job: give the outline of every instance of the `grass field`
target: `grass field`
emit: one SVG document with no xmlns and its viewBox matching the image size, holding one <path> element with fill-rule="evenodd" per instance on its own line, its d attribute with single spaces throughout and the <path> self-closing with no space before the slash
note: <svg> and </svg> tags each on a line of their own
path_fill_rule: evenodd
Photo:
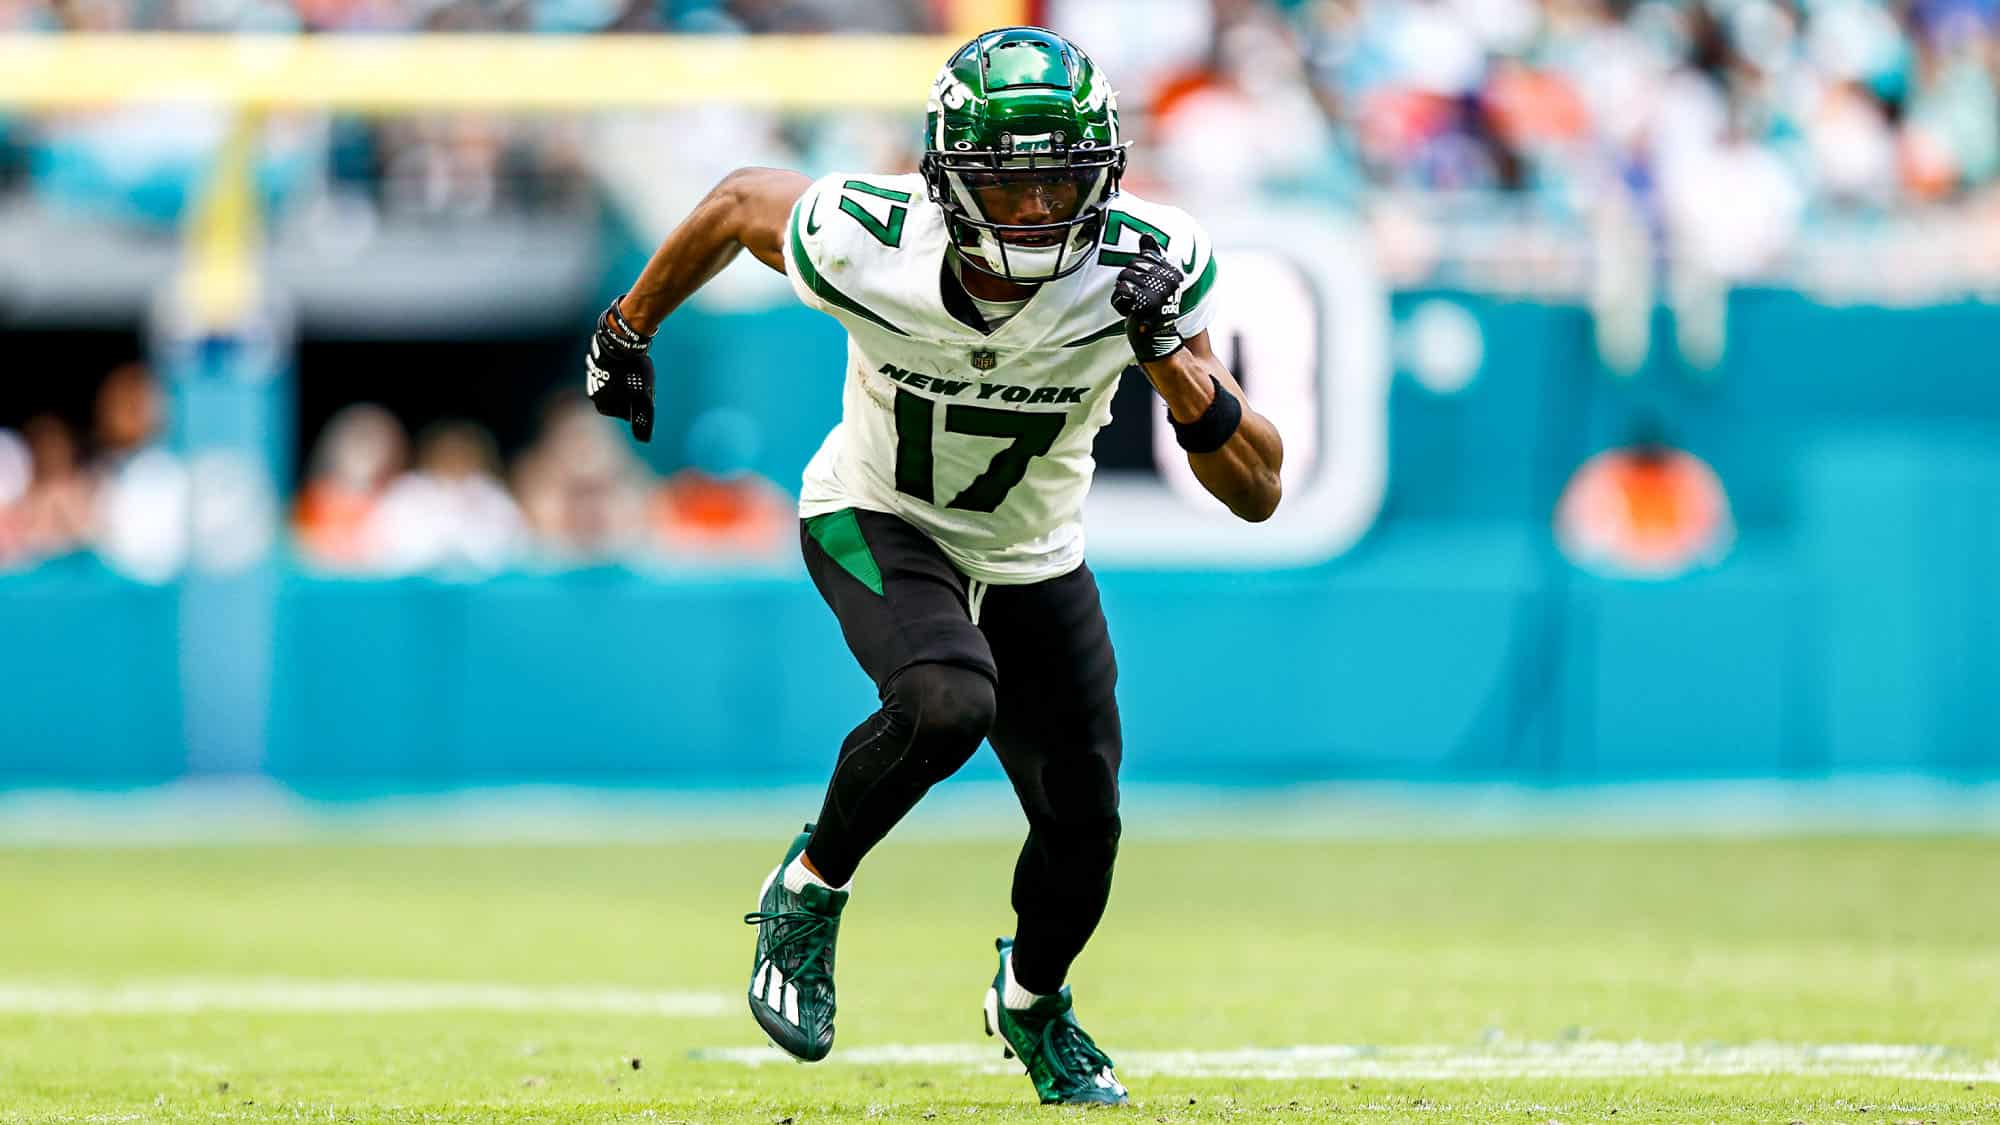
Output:
<svg viewBox="0 0 2000 1125">
<path fill-rule="evenodd" d="M 1042 1108 L 979 1032 L 978 1004 L 993 968 L 992 937 L 1006 930 L 1010 843 L 889 841 L 862 871 L 841 940 L 839 1040 L 832 1060 L 809 1068 L 780 1060 L 740 1007 L 752 932 L 738 920 L 784 841 L 575 846 L 330 844 L 0 849 L 0 1121 L 685 1122 L 1000 1121 L 1064 1119 L 1085 1111 Z M 2000 839 L 1875 839 L 1130 842 L 1108 920 L 1073 978 L 1084 1022 L 1120 1064 L 1137 1106 L 1117 1119 L 1420 1122 L 2000 1122 Z"/>
</svg>

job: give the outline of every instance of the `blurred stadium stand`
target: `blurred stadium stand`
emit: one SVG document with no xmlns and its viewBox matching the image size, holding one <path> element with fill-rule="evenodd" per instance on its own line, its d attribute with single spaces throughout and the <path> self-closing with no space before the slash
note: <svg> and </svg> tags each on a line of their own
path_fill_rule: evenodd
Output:
<svg viewBox="0 0 2000 1125">
<path fill-rule="evenodd" d="M 1292 493 L 1352 485 L 1354 534 L 1279 567 L 1258 560 L 1259 529 L 1229 529 L 1240 560 L 1112 550 L 1105 571 L 1134 779 L 1240 781 L 1362 776 L 1566 779 L 2000 770 L 2000 363 L 2000 17 L 1992 0 L 850 0 L 0 0 L 0 784 L 123 783 L 257 769 L 297 784 L 815 781 L 870 691 L 798 566 L 785 495 L 838 409 L 839 329 L 791 303 L 781 279 L 740 262 L 662 329 L 661 437 L 641 448 L 598 420 L 574 393 L 589 320 L 702 192 L 731 167 L 911 168 L 929 73 L 967 27 L 1030 18 L 1074 35 L 1121 85 L 1138 191 L 1173 198 L 1219 230 L 1259 212 L 1312 213 L 1348 241 L 1375 297 L 1331 298 L 1314 262 L 1292 263 L 1310 307 L 1354 306 L 1380 322 L 1382 374 L 1336 356 L 1354 322 L 1304 337 L 1302 383 L 1283 383 L 1283 356 L 1238 355 L 1252 397 L 1304 395 L 1290 417 L 1325 446 Z M 89 107 L 97 91 L 158 76 L 67 51 L 136 49 L 162 74 L 236 75 L 254 116 L 189 95 Z M 1136 386 L 1099 448 L 1113 481 L 1161 492 L 1149 404 Z M 1352 411 L 1313 411 L 1349 392 L 1381 398 L 1377 491 L 1353 468 Z M 750 43 L 776 51 L 706 98 L 689 62 Z M 521 79 L 566 57 L 605 60 L 588 92 Z M 358 78 L 321 44 L 425 50 Z M 785 64 L 790 52 L 834 50 L 878 60 L 865 76 Z M 1179 704 L 1221 684 L 1243 710 L 1190 717 Z M 1225 263 L 1225 284 L 1280 286 L 1284 271 Z M 600 668 L 632 669 L 623 707 L 602 707 Z M 1093 512 L 1107 542 L 1156 506 Z M 1593 476 L 1631 448 L 1673 455 Z M 652 66 L 659 81 L 619 88 L 621 66 Z M 315 45 L 274 70 L 257 51 Z M 514 60 L 487 75 L 447 59 Z M 827 31 L 923 38 L 792 38 Z"/>
</svg>

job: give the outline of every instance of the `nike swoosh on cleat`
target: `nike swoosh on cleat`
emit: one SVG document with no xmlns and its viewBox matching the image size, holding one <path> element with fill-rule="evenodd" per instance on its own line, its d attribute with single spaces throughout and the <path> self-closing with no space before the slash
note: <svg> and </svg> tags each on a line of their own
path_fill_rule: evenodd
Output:
<svg viewBox="0 0 2000 1125">
<path fill-rule="evenodd" d="M 1189 257 L 1182 266 L 1183 273 L 1192 273 L 1194 269 L 1197 252 L 1195 248 L 1191 245 L 1189 251 Z"/>
<path fill-rule="evenodd" d="M 813 205 L 809 212 L 805 232 L 808 235 L 815 235 L 820 228 L 820 224 L 816 222 L 817 200 L 816 198 Z"/>
</svg>

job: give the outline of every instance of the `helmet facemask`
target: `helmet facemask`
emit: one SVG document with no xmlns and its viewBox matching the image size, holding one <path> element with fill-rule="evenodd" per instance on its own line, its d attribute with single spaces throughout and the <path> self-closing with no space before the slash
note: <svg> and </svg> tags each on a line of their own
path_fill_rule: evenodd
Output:
<svg viewBox="0 0 2000 1125">
<path fill-rule="evenodd" d="M 1116 191 L 1126 158 L 1122 148 L 1110 149 L 1083 148 L 1037 153 L 994 151 L 945 152 L 926 155 L 924 170 L 931 194 L 949 216 L 953 243 L 965 264 L 984 273 L 1013 282 L 1032 283 L 1063 277 L 1085 264 L 1098 239 L 1106 203 Z M 1013 221 L 1032 201 L 1048 220 L 1029 224 Z"/>
</svg>

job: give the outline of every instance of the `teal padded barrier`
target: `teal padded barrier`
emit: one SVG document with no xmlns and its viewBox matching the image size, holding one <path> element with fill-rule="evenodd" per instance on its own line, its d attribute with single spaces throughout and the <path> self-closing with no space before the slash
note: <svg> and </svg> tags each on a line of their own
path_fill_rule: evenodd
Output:
<svg viewBox="0 0 2000 1125">
<path fill-rule="evenodd" d="M 281 719 L 268 761 L 273 773 L 300 784 L 399 781 L 775 782 L 821 779 L 846 732 L 876 706 L 871 686 L 846 652 L 835 621 L 804 578 L 663 584 L 616 570 L 547 577 L 509 577 L 477 585 L 292 579 L 282 595 L 279 649 Z M 1468 764 L 1496 770 L 1509 764 L 1493 746 L 1512 726 L 1509 716 L 1517 627 L 1535 616 L 1531 537 L 1520 528 L 1385 537 L 1349 568 L 1221 579 L 1214 575 L 1106 574 L 1105 599 L 1119 653 L 1130 772 L 1133 778 L 1248 781 L 1363 773 L 1441 776 Z M 1482 577 L 1469 585 L 1451 576 L 1470 562 Z M 988 759 L 972 775 L 1000 776 Z"/>
<path fill-rule="evenodd" d="M 1441 396 L 1399 377 L 1392 396 L 1390 501 L 1381 523 L 1348 556 L 1322 567 L 1266 574 L 1101 573 L 1118 649 L 1131 778 L 1245 782 L 1362 775 L 1562 779 L 1884 770 L 1992 774 L 2000 762 L 2000 418 L 2000 310 L 1985 306 L 1887 310 L 1822 308 L 1794 294 L 1749 292 L 1732 299 L 1730 350 L 1713 375 L 1685 371 L 1660 350 L 1637 376 L 1619 381 L 1597 370 L 1582 310 L 1435 292 L 1396 298 L 1459 300 L 1481 325 L 1486 362 L 1465 392 Z M 589 781 L 696 783 L 822 780 L 841 737 L 875 702 L 819 598 L 801 576 L 722 580 L 598 571 L 464 583 L 339 581 L 284 571 L 278 591 L 266 770 L 299 786 Z M 183 772 L 177 589 L 139 587 L 76 559 L 0 579 L 0 784 L 145 782 Z M 1664 584 L 1610 581 L 1574 572 L 1551 551 L 1547 523 L 1560 486 L 1583 456 L 1619 440 L 1640 410 L 1653 410 L 1724 475 L 1744 527 L 1738 552 L 1715 572 Z M 674 392 L 680 408 L 732 405 L 765 422 L 762 466 L 788 478 L 816 445 L 838 401 L 839 374 L 805 358 L 828 350 L 819 317 L 793 309 L 782 315 L 710 314 L 671 321 L 719 378 Z"/>
<path fill-rule="evenodd" d="M 463 762 L 458 749 L 461 712 L 458 671 L 464 655 L 465 605 L 472 590 L 415 579 L 382 582 L 313 578 L 293 573 L 282 583 L 277 603 L 272 716 L 264 767 L 271 773 L 305 783 L 328 779 L 368 778 L 408 784 L 441 783 L 457 778 Z"/>
<path fill-rule="evenodd" d="M 1458 393 L 1440 396 L 1401 374 L 1392 385 L 1390 411 L 1390 474 L 1384 521 L 1450 519 L 1540 521 L 1553 507 L 1568 465 L 1592 447 L 1584 418 L 1599 385 L 1589 317 L 1579 308 L 1423 289 L 1395 294 L 1391 312 L 1404 318 L 1426 301 L 1443 300 L 1464 308 L 1478 320 L 1486 360 L 1470 383 Z"/>
<path fill-rule="evenodd" d="M 1818 763 L 1798 738 L 1807 717 L 1805 599 L 1784 543 L 1754 539 L 1741 545 L 1731 566 L 1671 583 L 1631 583 L 1577 575 L 1570 592 L 1565 667 L 1567 713 L 1561 762 L 1564 776 L 1585 777 L 1770 775 L 1814 769 Z"/>
<path fill-rule="evenodd" d="M 172 587 L 148 587 L 119 578 L 88 557 L 74 556 L 50 562 L 31 572 L 0 576 L 0 783 L 122 784 L 166 780 L 186 770 L 178 661 L 178 591 Z"/>
<path fill-rule="evenodd" d="M 1821 642 L 1814 668 L 1826 699 L 1821 724 L 1832 766 L 1957 771 L 1993 770 L 2000 755 L 2000 583 L 2000 437 L 1962 423 L 1918 431 L 1828 434 L 1812 441 L 1802 459 L 1800 533 L 1803 559 L 1816 587 Z"/>
</svg>

